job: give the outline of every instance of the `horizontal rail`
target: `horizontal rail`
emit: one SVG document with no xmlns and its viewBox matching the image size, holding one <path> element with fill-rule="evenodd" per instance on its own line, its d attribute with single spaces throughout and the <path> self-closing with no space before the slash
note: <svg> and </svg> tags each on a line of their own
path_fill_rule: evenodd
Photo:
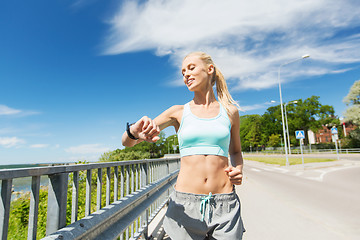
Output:
<svg viewBox="0 0 360 240">
<path fill-rule="evenodd" d="M 59 166 L 39 167 L 30 168 L 8 169 L 4 169 L 0 170 L 0 180 L 6 179 L 10 179 L 35 176 L 48 175 L 63 173 L 69 173 L 77 171 L 104 168 L 110 167 L 123 166 L 137 164 L 151 163 L 162 162 L 166 160 L 175 160 L 178 158 L 170 158 L 166 159 L 151 159 L 139 160 L 123 161 L 115 162 L 99 163 L 79 164 Z"/>
</svg>

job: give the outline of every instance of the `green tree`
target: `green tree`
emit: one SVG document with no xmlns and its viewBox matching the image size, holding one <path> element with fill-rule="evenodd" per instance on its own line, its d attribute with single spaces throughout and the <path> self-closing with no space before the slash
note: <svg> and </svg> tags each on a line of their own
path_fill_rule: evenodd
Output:
<svg viewBox="0 0 360 240">
<path fill-rule="evenodd" d="M 347 121 L 349 121 L 356 125 L 360 125 L 360 80 L 356 80 L 350 89 L 348 95 L 342 100 L 346 103 L 348 107 L 345 112 L 344 115 Z"/>
<path fill-rule="evenodd" d="M 279 134 L 272 134 L 269 138 L 269 140 L 267 145 L 271 147 L 279 147 L 281 142 L 280 136 L 281 137 Z"/>
<path fill-rule="evenodd" d="M 263 134 L 262 139 L 267 142 L 268 141 L 270 136 L 272 135 L 276 135 L 281 134 L 282 136 L 282 125 L 281 110 L 280 105 L 276 105 L 278 106 L 273 106 L 268 108 L 264 114 L 262 116 L 262 126 Z"/>
<path fill-rule="evenodd" d="M 257 147 L 263 144 L 262 137 L 262 125 L 261 116 L 259 115 L 246 115 L 240 117 L 240 136 L 242 143 L 242 147 L 243 149 L 248 151 L 250 150 L 250 146 L 253 147 Z"/>
</svg>

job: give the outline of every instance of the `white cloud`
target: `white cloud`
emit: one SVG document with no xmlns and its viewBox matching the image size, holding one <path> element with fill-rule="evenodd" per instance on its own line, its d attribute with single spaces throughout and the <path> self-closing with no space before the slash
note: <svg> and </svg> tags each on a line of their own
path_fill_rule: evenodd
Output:
<svg viewBox="0 0 360 240">
<path fill-rule="evenodd" d="M 75 146 L 65 149 L 66 152 L 74 154 L 101 154 L 110 150 L 110 148 L 106 147 L 101 144 L 82 144 L 84 145 Z"/>
<path fill-rule="evenodd" d="M 2 146 L 6 148 L 17 147 L 20 145 L 25 143 L 25 140 L 15 137 L 0 137 L 0 146 Z"/>
<path fill-rule="evenodd" d="M 30 115 L 39 114 L 39 112 L 33 111 L 27 111 L 11 108 L 5 105 L 0 104 L 0 116 L 3 115 L 9 115 L 22 116 L 26 116 Z"/>
<path fill-rule="evenodd" d="M 262 109 L 267 108 L 272 105 L 277 103 L 275 102 L 265 102 L 265 103 L 249 105 L 245 106 L 242 105 L 241 108 L 242 111 L 245 112 L 251 111 L 254 110 Z"/>
<path fill-rule="evenodd" d="M 157 55 L 169 55 L 175 65 L 179 66 L 184 56 L 191 51 L 198 50 L 204 51 L 209 53 L 230 82 L 233 90 L 258 89 L 268 88 L 277 84 L 277 73 L 279 65 L 307 54 L 311 55 L 310 64 L 297 62 L 286 66 L 281 72 L 283 81 L 289 81 L 300 76 L 310 76 L 336 73 L 340 71 L 345 71 L 350 68 L 344 65 L 360 61 L 360 34 L 353 30 L 360 26 L 360 9 L 356 0 L 316 0 L 291 1 L 287 0 L 259 0 L 247 1 L 229 0 L 225 1 L 209 0 L 174 0 L 170 1 L 156 0 L 144 1 L 125 1 L 115 15 L 108 22 L 111 27 L 104 46 L 104 54 L 118 54 L 129 52 L 147 50 L 154 50 Z"/>
<path fill-rule="evenodd" d="M 34 144 L 29 146 L 31 147 L 29 148 L 46 148 L 50 145 L 48 144 Z"/>
<path fill-rule="evenodd" d="M 79 9 L 92 4 L 96 2 L 98 0 L 76 0 L 72 3 L 71 7 L 75 9 Z"/>
<path fill-rule="evenodd" d="M 0 115 L 11 115 L 18 114 L 22 112 L 21 110 L 11 108 L 5 105 L 0 105 Z"/>
</svg>

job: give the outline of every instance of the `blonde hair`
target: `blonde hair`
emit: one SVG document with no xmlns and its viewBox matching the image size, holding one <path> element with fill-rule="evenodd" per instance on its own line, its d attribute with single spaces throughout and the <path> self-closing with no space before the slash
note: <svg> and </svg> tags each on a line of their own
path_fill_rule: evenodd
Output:
<svg viewBox="0 0 360 240">
<path fill-rule="evenodd" d="M 230 110 L 230 105 L 234 105 L 239 109 L 241 108 L 240 107 L 238 103 L 234 100 L 230 94 L 224 77 L 220 70 L 217 68 L 212 59 L 211 56 L 203 52 L 193 52 L 189 54 L 185 57 L 185 58 L 189 56 L 194 55 L 198 56 L 205 64 L 214 66 L 214 71 L 213 76 L 211 80 L 211 86 L 214 86 L 216 83 L 216 89 L 218 100 L 224 107 L 229 114 Z"/>
</svg>

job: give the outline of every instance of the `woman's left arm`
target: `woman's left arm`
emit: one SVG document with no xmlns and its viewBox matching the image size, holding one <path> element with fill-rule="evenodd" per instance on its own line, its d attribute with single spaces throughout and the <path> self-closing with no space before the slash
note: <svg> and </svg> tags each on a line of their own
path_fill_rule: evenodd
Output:
<svg viewBox="0 0 360 240">
<path fill-rule="evenodd" d="M 243 159 L 241 150 L 240 133 L 240 119 L 238 109 L 234 106 L 232 106 L 230 110 L 230 114 L 229 115 L 232 126 L 231 129 L 231 135 L 229 148 L 230 160 L 231 166 L 227 167 L 225 170 L 228 174 L 229 178 L 232 183 L 233 184 L 240 185 L 242 182 L 243 173 L 242 175 L 243 167 Z"/>
</svg>

